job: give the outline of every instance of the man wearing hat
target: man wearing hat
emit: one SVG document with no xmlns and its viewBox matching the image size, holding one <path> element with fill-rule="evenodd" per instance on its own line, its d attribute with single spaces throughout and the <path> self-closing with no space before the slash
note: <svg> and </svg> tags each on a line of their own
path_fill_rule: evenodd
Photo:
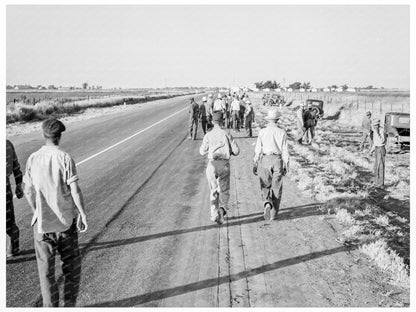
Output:
<svg viewBox="0 0 416 312">
<path fill-rule="evenodd" d="M 206 103 L 207 121 L 207 130 L 213 129 L 212 128 L 213 126 L 212 121 L 213 105 L 213 101 L 212 94 L 208 94 L 207 102 Z"/>
<path fill-rule="evenodd" d="M 246 108 L 244 116 L 245 120 L 245 126 L 247 134 L 247 136 L 252 137 L 252 122 L 254 122 L 254 112 L 253 108 L 251 104 L 251 102 L 248 98 L 245 100 L 246 106 Z"/>
<path fill-rule="evenodd" d="M 206 172 L 210 193 L 211 220 L 221 225 L 224 221 L 224 217 L 228 209 L 230 182 L 230 159 L 231 155 L 237 156 L 239 153 L 239 148 L 231 135 L 221 128 L 221 125 L 223 121 L 222 112 L 217 112 L 213 114 L 214 128 L 204 136 L 203 141 L 200 147 L 200 153 L 202 156 L 207 155 L 208 161 Z"/>
<path fill-rule="evenodd" d="M 237 131 L 239 131 L 240 123 L 240 102 L 237 95 L 235 95 L 233 100 L 231 104 L 232 118 L 233 128 Z"/>
<path fill-rule="evenodd" d="M 64 306 L 74 306 L 78 294 L 81 270 L 81 261 L 78 243 L 77 229 L 81 232 L 85 232 L 88 226 L 84 206 L 82 193 L 78 184 L 78 177 L 75 163 L 69 154 L 61 150 L 59 146 L 61 135 L 65 130 L 64 124 L 56 119 L 49 119 L 44 122 L 42 126 L 45 143 L 39 150 L 30 155 L 27 161 L 24 179 L 24 192 L 27 200 L 33 211 L 32 225 L 34 236 L 34 244 L 44 307 L 59 307 L 59 295 L 58 286 L 55 279 L 55 256 L 56 250 L 60 254 L 62 265 L 62 271 L 64 275 Z"/>
<path fill-rule="evenodd" d="M 194 98 L 191 98 L 190 101 L 190 107 L 188 112 L 189 114 L 189 139 L 191 139 L 195 140 L 197 135 L 198 122 L 199 114 L 199 108 L 198 104 L 194 101 Z"/>
<path fill-rule="evenodd" d="M 366 142 L 368 137 L 369 143 L 369 149 L 371 150 L 373 142 L 372 143 L 373 133 L 371 126 L 371 111 L 367 111 L 366 114 L 363 119 L 362 124 L 362 139 L 360 144 L 359 151 L 363 151 L 364 149 L 364 145 Z"/>
<path fill-rule="evenodd" d="M 287 135 L 285 130 L 278 127 L 276 123 L 280 116 L 279 110 L 273 109 L 268 111 L 268 115 L 265 118 L 268 122 L 267 126 L 259 131 L 255 151 L 253 171 L 255 175 L 259 174 L 261 193 L 263 201 L 264 215 L 264 220 L 274 220 L 277 216 L 279 210 L 282 193 L 282 187 L 283 177 L 288 172 L 289 164 L 289 156 L 287 142 Z"/>
<path fill-rule="evenodd" d="M 13 257 L 19 255 L 19 229 L 16 224 L 14 211 L 13 198 L 13 193 L 10 181 L 10 176 L 13 175 L 14 177 L 16 187 L 15 188 L 15 194 L 18 199 L 23 198 L 22 181 L 22 173 L 20 169 L 20 165 L 13 145 L 10 140 L 6 140 L 6 232 L 7 236 L 6 247 L 7 248 L 6 255 L 7 258 Z"/>
<path fill-rule="evenodd" d="M 370 151 L 371 156 L 375 151 L 374 175 L 375 174 L 374 178 L 374 182 L 377 187 L 384 187 L 385 159 L 386 151 L 385 147 L 386 137 L 384 132 L 384 128 L 380 127 L 380 118 L 374 118 L 372 122 L 373 140 L 373 145 Z"/>
<path fill-rule="evenodd" d="M 204 96 L 202 99 L 202 103 L 199 107 L 199 118 L 201 122 L 201 125 L 204 135 L 206 134 L 207 126 L 207 115 L 206 106 L 207 98 Z"/>
<path fill-rule="evenodd" d="M 219 93 L 216 100 L 215 101 L 213 105 L 213 112 L 222 112 L 220 113 L 224 114 L 226 110 L 226 106 L 224 100 L 223 101 L 221 93 Z"/>
<path fill-rule="evenodd" d="M 302 101 L 299 108 L 296 113 L 296 117 L 297 122 L 298 132 L 297 142 L 300 144 L 302 144 L 303 137 L 307 130 L 305 124 L 306 107 L 306 103 L 303 101 Z"/>
</svg>

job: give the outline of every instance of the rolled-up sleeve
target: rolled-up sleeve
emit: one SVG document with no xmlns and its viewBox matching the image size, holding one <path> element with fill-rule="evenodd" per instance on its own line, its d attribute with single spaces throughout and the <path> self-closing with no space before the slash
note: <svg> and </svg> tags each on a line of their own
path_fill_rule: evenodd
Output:
<svg viewBox="0 0 416 312">
<path fill-rule="evenodd" d="M 290 166 L 289 165 L 289 154 L 287 140 L 287 136 L 288 135 L 284 134 L 282 140 L 282 158 L 286 167 Z"/>
<path fill-rule="evenodd" d="M 228 137 L 230 143 L 231 151 L 232 155 L 237 156 L 239 154 L 240 150 L 237 144 L 233 138 L 232 135 L 229 135 L 229 139 Z"/>
<path fill-rule="evenodd" d="M 69 155 L 66 161 L 66 184 L 68 185 L 79 180 L 77 173 L 76 166 L 74 161 Z"/>
</svg>

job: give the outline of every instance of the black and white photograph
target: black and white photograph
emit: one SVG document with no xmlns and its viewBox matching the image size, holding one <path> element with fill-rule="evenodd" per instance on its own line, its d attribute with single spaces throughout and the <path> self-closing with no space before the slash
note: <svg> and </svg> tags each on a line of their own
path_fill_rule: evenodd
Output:
<svg viewBox="0 0 416 312">
<path fill-rule="evenodd" d="M 210 308 L 374 308 L 411 308 L 411 241 L 411 146 L 410 123 L 414 108 L 414 67 L 415 5 L 409 1 L 316 2 L 154 2 L 4 2 L 1 6 L 3 138 L 6 179 L 3 206 L 4 259 L 1 308 L 69 307 L 77 308 Z"/>
</svg>

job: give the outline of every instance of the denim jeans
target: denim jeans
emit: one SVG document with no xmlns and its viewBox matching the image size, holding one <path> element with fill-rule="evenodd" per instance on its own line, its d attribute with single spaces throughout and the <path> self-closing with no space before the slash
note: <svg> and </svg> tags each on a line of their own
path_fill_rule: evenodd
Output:
<svg viewBox="0 0 416 312">
<path fill-rule="evenodd" d="M 375 147 L 375 155 L 374 172 L 375 178 L 374 176 L 374 181 L 376 185 L 376 186 L 380 187 L 384 186 L 385 163 L 386 148 L 383 146 L 380 147 Z"/>
<path fill-rule="evenodd" d="M 7 255 L 16 255 L 19 251 L 19 229 L 16 224 L 14 210 L 13 199 L 13 195 L 10 184 L 8 182 L 6 185 L 6 228 L 7 240 L 6 245 L 7 251 Z"/>
<path fill-rule="evenodd" d="M 79 289 L 81 269 L 81 260 L 78 243 L 78 236 L 75 219 L 73 223 L 69 229 L 63 232 L 46 233 L 40 234 L 37 229 L 37 224 L 33 225 L 34 235 L 34 241 L 36 256 L 44 307 L 59 307 L 59 295 L 58 286 L 55 277 L 55 260 L 56 250 L 60 255 L 62 266 L 62 270 L 64 277 L 64 306 L 70 307 L 75 305 Z"/>
<path fill-rule="evenodd" d="M 211 221 L 212 219 L 213 221 L 218 214 L 218 209 L 222 207 L 227 210 L 228 208 L 230 184 L 230 167 L 229 160 L 209 160 L 206 170 L 206 174 L 209 186 L 210 192 Z"/>
<path fill-rule="evenodd" d="M 268 203 L 272 204 L 276 214 L 278 213 L 280 205 L 282 195 L 283 177 L 283 163 L 281 155 L 269 155 L 271 156 L 264 155 L 259 165 L 258 171 L 260 182 L 261 193 L 264 204 Z"/>
</svg>

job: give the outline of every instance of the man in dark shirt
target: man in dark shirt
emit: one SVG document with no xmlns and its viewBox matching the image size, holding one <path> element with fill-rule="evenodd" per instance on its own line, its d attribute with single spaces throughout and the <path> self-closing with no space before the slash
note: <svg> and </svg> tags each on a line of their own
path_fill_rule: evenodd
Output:
<svg viewBox="0 0 416 312">
<path fill-rule="evenodd" d="M 7 252 L 6 254 L 7 258 L 19 255 L 19 229 L 16 224 L 15 219 L 13 200 L 13 193 L 12 191 L 9 177 L 13 174 L 14 176 L 16 186 L 15 191 L 16 197 L 20 199 L 23 197 L 22 181 L 23 177 L 20 169 L 20 165 L 17 158 L 13 144 L 8 140 L 6 140 L 6 222 L 7 244 Z"/>
<path fill-rule="evenodd" d="M 360 144 L 359 151 L 363 151 L 364 150 L 364 146 L 368 137 L 369 143 L 369 149 L 371 149 L 373 144 L 373 132 L 371 126 L 371 113 L 372 112 L 368 111 L 366 112 L 366 116 L 364 116 L 362 123 L 362 139 Z"/>
<path fill-rule="evenodd" d="M 189 117 L 190 115 L 189 124 L 189 139 L 191 139 L 196 140 L 198 124 L 199 111 L 199 107 L 197 103 L 195 102 L 194 98 L 191 98 L 190 100 Z"/>
</svg>

